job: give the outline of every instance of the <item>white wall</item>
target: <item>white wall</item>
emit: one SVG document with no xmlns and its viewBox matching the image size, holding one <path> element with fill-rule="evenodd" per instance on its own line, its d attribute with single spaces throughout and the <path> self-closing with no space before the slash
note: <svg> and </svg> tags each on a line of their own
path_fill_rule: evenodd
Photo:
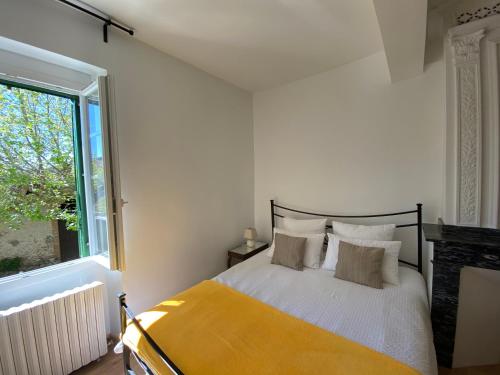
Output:
<svg viewBox="0 0 500 375">
<path fill-rule="evenodd" d="M 5 0 L 0 3 L 0 35 L 71 57 L 104 68 L 113 77 L 120 158 L 120 169 L 123 197 L 128 203 L 124 208 L 124 226 L 127 269 L 123 276 L 123 285 L 133 309 L 142 310 L 170 295 L 216 274 L 224 269 L 227 249 L 240 242 L 243 228 L 253 224 L 253 197 L 252 99 L 250 94 L 160 52 L 119 31 L 112 30 L 108 45 L 102 42 L 102 23 L 51 0 Z"/>
<path fill-rule="evenodd" d="M 440 210 L 442 185 L 443 133 L 445 118 L 443 66 L 440 61 L 426 66 L 425 74 L 391 85 L 384 56 L 381 52 L 333 70 L 254 95 L 255 209 L 257 230 L 270 238 L 270 220 L 269 199 L 273 198 L 297 207 L 330 212 L 355 214 L 385 212 L 404 209 L 414 209 L 417 202 L 424 203 L 424 220 L 435 222 Z M 410 253 L 411 246 L 405 250 Z"/>
</svg>

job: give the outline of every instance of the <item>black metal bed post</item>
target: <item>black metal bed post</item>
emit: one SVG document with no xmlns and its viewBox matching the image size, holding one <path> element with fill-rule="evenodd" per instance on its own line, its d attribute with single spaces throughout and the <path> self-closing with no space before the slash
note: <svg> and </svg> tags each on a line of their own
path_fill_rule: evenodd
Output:
<svg viewBox="0 0 500 375">
<path fill-rule="evenodd" d="M 121 336 L 122 340 L 127 327 L 127 318 L 134 325 L 152 348 L 174 375 L 185 375 L 165 353 L 146 331 L 141 325 L 127 305 L 125 298 L 126 294 L 121 292 L 118 296 L 120 309 Z M 135 375 L 135 373 L 130 366 L 130 358 L 132 354 L 139 360 L 140 364 L 143 369 L 146 369 L 148 374 L 153 374 L 153 372 L 148 368 L 146 363 L 140 359 L 137 353 L 132 351 L 129 347 L 123 344 L 123 359 L 124 373 L 127 375 Z"/>
<path fill-rule="evenodd" d="M 274 200 L 272 199 L 270 200 L 271 206 L 271 217 L 272 229 L 271 236 L 274 238 L 275 219 L 274 204 Z"/>
<path fill-rule="evenodd" d="M 118 294 L 120 313 L 120 323 L 121 339 L 125 333 L 127 326 L 127 314 L 125 309 L 127 305 L 126 304 L 126 295 L 127 294 L 123 293 Z M 124 373 L 127 375 L 133 373 L 130 366 L 130 359 L 131 351 L 126 345 L 122 343 L 123 349 L 122 354 Z"/>
<path fill-rule="evenodd" d="M 418 203 L 417 206 L 417 225 L 418 231 L 417 235 L 418 257 L 418 272 L 422 274 L 422 229 L 423 231 L 422 224 L 422 203 Z"/>
</svg>

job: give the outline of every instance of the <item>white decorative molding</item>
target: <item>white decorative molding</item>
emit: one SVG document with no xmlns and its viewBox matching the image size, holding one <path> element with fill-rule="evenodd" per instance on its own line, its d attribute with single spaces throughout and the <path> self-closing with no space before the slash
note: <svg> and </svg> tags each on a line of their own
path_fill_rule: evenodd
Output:
<svg viewBox="0 0 500 375">
<path fill-rule="evenodd" d="M 458 36 L 454 36 L 450 38 L 453 51 L 453 61 L 455 66 L 470 62 L 473 63 L 479 63 L 480 57 L 480 42 L 485 34 L 485 29 L 480 30 L 470 34 Z"/>
<path fill-rule="evenodd" d="M 486 18 L 453 27 L 448 30 L 444 48 L 446 80 L 446 114 L 447 120 L 445 130 L 445 167 L 443 191 L 443 207 L 442 216 L 447 224 L 500 228 L 500 109 L 499 105 L 500 95 L 500 15 L 493 15 Z"/>
<path fill-rule="evenodd" d="M 455 108 L 457 136 L 456 142 L 457 148 L 457 169 L 456 194 L 457 216 L 456 221 L 458 225 L 479 226 L 481 222 L 481 164 L 482 152 L 481 147 L 482 143 L 481 134 L 482 123 L 481 116 L 481 85 L 480 62 L 480 42 L 485 34 L 484 29 L 472 33 L 459 36 L 454 36 L 450 38 L 455 75 L 456 102 Z"/>
<path fill-rule="evenodd" d="M 481 193 L 480 189 L 481 163 L 481 130 L 479 106 L 478 89 L 479 82 L 477 65 L 469 65 L 460 68 L 459 73 L 459 89 L 458 94 L 459 100 L 458 105 L 459 109 L 458 148 L 458 224 L 469 225 L 480 225 L 480 197 Z"/>
<path fill-rule="evenodd" d="M 498 104 L 500 99 L 499 92 L 499 76 L 498 72 L 499 64 L 498 56 L 500 40 L 500 35 L 497 34 L 490 38 L 486 41 L 487 63 L 485 74 L 486 85 L 488 90 L 483 98 L 483 106 L 487 120 L 485 132 L 483 132 L 483 138 L 485 142 L 486 152 L 484 153 L 485 148 L 483 147 L 484 158 L 483 169 L 484 176 L 483 187 L 487 187 L 486 193 L 482 197 L 482 205 L 485 216 L 485 222 L 480 223 L 484 226 L 495 228 L 500 228 L 499 224 L 500 160 L 500 109 Z"/>
</svg>

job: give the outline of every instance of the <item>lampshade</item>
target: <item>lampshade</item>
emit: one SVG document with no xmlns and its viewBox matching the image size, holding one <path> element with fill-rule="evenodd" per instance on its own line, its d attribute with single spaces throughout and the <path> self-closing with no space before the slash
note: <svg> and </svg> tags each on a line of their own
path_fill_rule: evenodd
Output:
<svg viewBox="0 0 500 375">
<path fill-rule="evenodd" d="M 246 228 L 244 232 L 244 239 L 249 240 L 255 240 L 257 237 L 257 232 L 255 228 Z"/>
</svg>

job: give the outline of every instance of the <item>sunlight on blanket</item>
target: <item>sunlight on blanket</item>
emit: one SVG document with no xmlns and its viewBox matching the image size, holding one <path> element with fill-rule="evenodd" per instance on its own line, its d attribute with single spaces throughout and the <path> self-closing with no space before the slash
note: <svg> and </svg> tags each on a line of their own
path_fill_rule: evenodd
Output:
<svg viewBox="0 0 500 375">
<path fill-rule="evenodd" d="M 161 305 L 168 306 L 178 306 L 182 305 L 185 301 L 169 300 L 163 302 L 159 304 Z"/>
<path fill-rule="evenodd" d="M 139 321 L 142 327 L 145 329 L 149 328 L 151 326 L 164 316 L 168 313 L 167 312 L 153 311 L 149 311 L 140 315 Z"/>
</svg>

